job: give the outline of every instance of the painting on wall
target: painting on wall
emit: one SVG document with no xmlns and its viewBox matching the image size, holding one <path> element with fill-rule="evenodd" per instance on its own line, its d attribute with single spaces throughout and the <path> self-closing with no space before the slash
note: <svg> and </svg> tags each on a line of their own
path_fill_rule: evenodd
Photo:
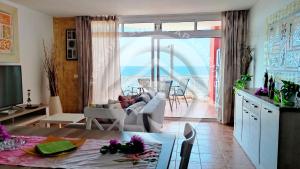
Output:
<svg viewBox="0 0 300 169">
<path fill-rule="evenodd" d="M 18 63 L 19 61 L 19 53 L 18 34 L 18 19 L 17 10 L 16 8 L 3 3 L 0 3 L 0 63 L 7 62 Z"/>
<path fill-rule="evenodd" d="M 278 80 L 288 80 L 293 81 L 300 84 L 300 1 L 296 0 L 288 6 L 282 10 L 274 14 L 268 18 L 266 28 L 267 40 L 266 38 L 265 48 L 266 64 L 268 72 L 272 75 Z"/>
</svg>

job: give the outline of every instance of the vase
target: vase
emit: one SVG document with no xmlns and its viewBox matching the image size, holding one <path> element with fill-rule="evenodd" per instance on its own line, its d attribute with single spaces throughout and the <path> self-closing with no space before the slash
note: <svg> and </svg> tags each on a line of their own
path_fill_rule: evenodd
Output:
<svg viewBox="0 0 300 169">
<path fill-rule="evenodd" d="M 62 108 L 61 101 L 59 96 L 51 96 L 49 102 L 49 115 L 55 115 L 53 114 L 63 113 Z"/>
</svg>

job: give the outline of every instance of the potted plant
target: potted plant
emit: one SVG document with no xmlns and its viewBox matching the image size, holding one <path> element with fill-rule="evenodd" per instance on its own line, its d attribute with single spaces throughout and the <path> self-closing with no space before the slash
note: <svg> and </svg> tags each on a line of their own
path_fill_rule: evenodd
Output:
<svg viewBox="0 0 300 169">
<path fill-rule="evenodd" d="M 282 86 L 280 91 L 281 97 L 281 103 L 284 105 L 289 106 L 293 106 L 295 105 L 295 101 L 297 92 L 299 92 L 300 85 L 299 87 L 299 85 L 294 83 L 294 82 L 282 80 L 283 84 L 283 86 Z"/>
<path fill-rule="evenodd" d="M 55 51 L 52 47 L 50 50 L 48 49 L 47 48 L 44 41 L 43 42 L 44 55 L 43 66 L 45 71 L 48 79 L 50 93 L 49 106 L 49 113 L 50 115 L 54 114 L 61 113 L 63 112 L 59 95 L 58 85 L 58 81 L 57 77 L 58 77 L 57 71 L 57 67 L 55 57 Z"/>
<path fill-rule="evenodd" d="M 237 80 L 234 85 L 234 88 L 237 89 L 244 89 L 249 87 L 249 83 L 251 80 L 252 76 L 248 74 L 244 75 L 243 76 L 242 74 L 241 79 Z"/>
</svg>

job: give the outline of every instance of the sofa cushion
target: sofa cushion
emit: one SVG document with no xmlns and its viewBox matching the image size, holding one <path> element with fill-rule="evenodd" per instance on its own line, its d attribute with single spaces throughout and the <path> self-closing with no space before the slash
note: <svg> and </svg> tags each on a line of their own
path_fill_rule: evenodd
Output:
<svg viewBox="0 0 300 169">
<path fill-rule="evenodd" d="M 148 103 L 151 99 L 149 95 L 145 93 L 142 94 L 135 99 L 136 102 L 142 102 L 142 101 L 146 103 Z"/>
<path fill-rule="evenodd" d="M 118 98 L 118 99 L 120 102 L 122 108 L 124 109 L 128 107 L 136 102 L 136 100 L 130 96 L 121 96 L 121 94 Z"/>
<path fill-rule="evenodd" d="M 142 113 L 144 106 L 145 108 L 146 103 L 142 101 L 140 102 L 138 102 L 128 107 L 126 110 L 127 115 L 125 119 L 125 124 L 137 124 L 137 116 L 141 111 Z"/>
</svg>

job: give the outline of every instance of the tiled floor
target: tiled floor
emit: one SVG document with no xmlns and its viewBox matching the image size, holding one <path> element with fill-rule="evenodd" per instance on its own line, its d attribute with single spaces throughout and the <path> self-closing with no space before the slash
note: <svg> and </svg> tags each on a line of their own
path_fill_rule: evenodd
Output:
<svg viewBox="0 0 300 169">
<path fill-rule="evenodd" d="M 169 102 L 166 103 L 166 106 L 165 117 L 177 117 L 196 118 L 216 118 L 217 116 L 214 105 L 209 103 L 208 101 L 187 99 L 189 100 L 188 101 L 189 106 L 187 106 L 185 101 L 184 99 L 180 99 L 180 104 L 177 104 L 177 109 L 174 101 L 173 107 L 173 111 L 171 111 L 169 104 Z"/>
<path fill-rule="evenodd" d="M 255 168 L 248 159 L 243 151 L 233 137 L 233 129 L 232 127 L 219 124 L 216 122 L 190 122 L 196 130 L 197 134 L 197 138 L 193 147 L 189 165 L 189 169 L 255 169 Z M 179 167 L 180 159 L 180 151 L 182 140 L 184 139 L 183 132 L 185 121 L 173 121 L 165 120 L 163 132 L 169 133 L 177 135 L 177 137 L 170 164 L 169 169 L 175 169 Z"/>
</svg>

